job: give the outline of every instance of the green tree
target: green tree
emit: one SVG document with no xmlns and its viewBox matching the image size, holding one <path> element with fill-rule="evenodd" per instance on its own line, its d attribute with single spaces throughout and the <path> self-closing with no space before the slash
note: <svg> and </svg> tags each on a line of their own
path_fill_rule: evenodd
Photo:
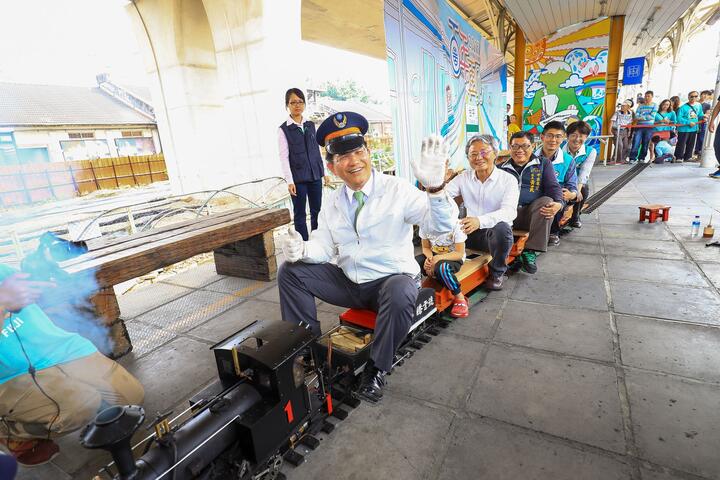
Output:
<svg viewBox="0 0 720 480">
<path fill-rule="evenodd" d="M 335 81 L 327 81 L 324 85 L 325 94 L 329 97 L 338 100 L 356 100 L 367 104 L 370 100 L 369 96 L 366 91 L 353 80 L 337 80 Z"/>
</svg>

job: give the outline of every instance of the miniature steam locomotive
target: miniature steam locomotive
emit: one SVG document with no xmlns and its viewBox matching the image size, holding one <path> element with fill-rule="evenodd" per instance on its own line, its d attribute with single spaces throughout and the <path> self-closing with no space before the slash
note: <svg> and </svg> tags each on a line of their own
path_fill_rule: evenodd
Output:
<svg viewBox="0 0 720 480">
<path fill-rule="evenodd" d="M 146 419 L 143 409 L 137 406 L 114 406 L 103 411 L 81 432 L 81 444 L 87 448 L 108 450 L 115 461 L 103 470 L 115 479 L 126 480 L 175 479 L 276 479 L 285 477 L 279 470 L 284 461 L 297 465 L 305 459 L 293 448 L 300 443 L 314 450 L 320 442 L 315 435 L 322 431 L 329 433 L 335 426 L 326 420 L 330 414 L 342 420 L 348 412 L 340 406 L 354 408 L 361 402 L 352 395 L 370 353 L 372 330 L 344 322 L 317 338 L 305 326 L 282 322 L 256 322 L 212 347 L 217 365 L 218 379 L 190 400 L 192 416 L 182 424 L 171 426 L 166 415 L 161 415 L 153 424 L 155 432 L 143 446 L 141 457 L 135 461 L 130 440 Z M 408 337 L 396 355 L 396 365 L 400 364 L 438 332 L 433 289 L 425 288 L 419 290 L 415 319 Z"/>
</svg>

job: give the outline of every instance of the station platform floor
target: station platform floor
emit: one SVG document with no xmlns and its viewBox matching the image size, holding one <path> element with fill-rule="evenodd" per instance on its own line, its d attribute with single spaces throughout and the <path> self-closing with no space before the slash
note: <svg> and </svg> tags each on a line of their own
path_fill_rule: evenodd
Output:
<svg viewBox="0 0 720 480">
<path fill-rule="evenodd" d="M 700 214 L 705 225 L 713 208 L 720 225 L 720 184 L 695 164 L 667 165 L 649 167 L 592 214 L 581 217 L 584 224 L 538 258 L 539 273 L 511 275 L 504 288 L 471 307 L 470 317 L 456 321 L 392 374 L 381 406 L 361 405 L 310 453 L 301 467 L 283 467 L 288 479 L 458 479 L 639 480 L 720 479 L 720 247 L 705 247 L 705 240 L 690 238 L 692 217 Z M 121 361 L 146 387 L 145 409 L 150 414 L 170 408 L 181 411 L 190 395 L 214 379 L 215 367 L 208 347 L 255 320 L 280 320 L 277 285 L 216 275 L 212 264 L 207 264 L 119 297 L 135 350 Z M 107 457 L 81 448 L 74 434 L 60 440 L 61 455 L 48 465 L 20 472 L 20 480 L 90 478 Z M 672 206 L 668 223 L 638 224 L 638 205 L 645 203 L 666 203 Z M 592 189 L 597 190 L 628 167 L 595 167 Z M 340 308 L 320 303 L 318 313 L 324 329 L 336 322 Z"/>
</svg>

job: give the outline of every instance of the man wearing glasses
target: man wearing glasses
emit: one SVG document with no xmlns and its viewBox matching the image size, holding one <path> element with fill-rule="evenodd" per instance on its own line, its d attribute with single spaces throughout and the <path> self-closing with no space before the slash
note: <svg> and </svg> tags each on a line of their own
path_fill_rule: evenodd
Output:
<svg viewBox="0 0 720 480">
<path fill-rule="evenodd" d="M 537 252 L 546 252 L 552 220 L 562 207 L 563 195 L 552 164 L 548 159 L 540 159 L 532 153 L 532 135 L 525 131 L 514 133 L 510 142 L 511 158 L 499 167 L 514 176 L 519 184 L 520 192 L 516 218 L 513 224 L 515 228 L 529 230 L 529 237 L 525 245 L 525 249 L 516 264 L 528 273 L 533 274 L 537 271 L 536 260 Z"/>
<path fill-rule="evenodd" d="M 558 121 L 551 121 L 546 124 L 541 137 L 543 146 L 534 153 L 541 161 L 547 159 L 552 163 L 559 183 L 562 189 L 563 205 L 556 215 L 553 221 L 548 241 L 550 245 L 559 245 L 560 241 L 559 237 L 560 221 L 569 203 L 578 200 L 576 164 L 571 156 L 566 152 L 560 148 L 566 133 L 563 124 Z"/>
<path fill-rule="evenodd" d="M 369 309 L 377 312 L 370 361 L 366 364 L 359 392 L 361 398 L 374 403 L 382 399 L 386 373 L 391 370 L 395 352 L 411 326 L 417 297 L 420 268 L 415 258 L 412 241 L 413 225 L 427 224 L 434 232 L 450 232 L 457 223 L 457 215 L 453 216 L 452 201 L 444 191 L 445 168 L 449 150 L 439 137 L 424 140 L 419 162 L 410 162 L 414 175 L 427 190 L 425 194 L 404 179 L 372 171 L 370 155 L 364 139 L 369 124 L 364 117 L 354 112 L 339 112 L 324 120 L 317 132 L 317 142 L 327 149 L 327 168 L 345 183 L 328 197 L 328 205 L 320 213 L 318 229 L 312 232 L 307 242 L 293 230 L 281 243 L 287 262 L 279 269 L 278 280 L 281 312 L 283 320 L 307 325 L 320 334 L 315 297 L 330 304 L 350 308 Z"/>
<path fill-rule="evenodd" d="M 698 124 L 703 118 L 702 106 L 699 102 L 699 93 L 696 91 L 691 91 L 688 96 L 688 102 L 681 106 L 677 113 L 677 121 L 679 126 L 677 128 L 678 138 L 675 150 L 675 161 L 678 162 L 688 161 L 692 157 L 696 140 L 698 129 Z"/>
<path fill-rule="evenodd" d="M 506 259 L 513 245 L 512 224 L 516 216 L 519 196 L 519 189 L 514 177 L 508 173 L 495 167 L 499 146 L 496 139 L 490 135 L 475 135 L 468 140 L 465 151 L 471 168 L 464 171 L 447 184 L 446 190 L 450 197 L 461 196 L 467 210 L 467 217 L 461 220 L 463 230 L 467 235 L 466 247 L 489 252 L 493 258 L 489 266 L 491 274 L 485 282 L 485 287 L 491 290 L 500 290 L 507 270 Z"/>
</svg>

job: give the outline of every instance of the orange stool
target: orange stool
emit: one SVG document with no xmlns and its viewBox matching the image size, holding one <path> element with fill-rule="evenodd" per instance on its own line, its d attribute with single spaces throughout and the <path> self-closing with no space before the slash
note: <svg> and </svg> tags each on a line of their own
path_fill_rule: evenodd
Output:
<svg viewBox="0 0 720 480">
<path fill-rule="evenodd" d="M 660 215 L 662 222 L 667 222 L 669 219 L 669 212 L 671 207 L 666 205 L 658 204 L 650 204 L 639 206 L 639 222 L 643 222 L 648 219 L 650 223 L 654 223 Z"/>
</svg>

